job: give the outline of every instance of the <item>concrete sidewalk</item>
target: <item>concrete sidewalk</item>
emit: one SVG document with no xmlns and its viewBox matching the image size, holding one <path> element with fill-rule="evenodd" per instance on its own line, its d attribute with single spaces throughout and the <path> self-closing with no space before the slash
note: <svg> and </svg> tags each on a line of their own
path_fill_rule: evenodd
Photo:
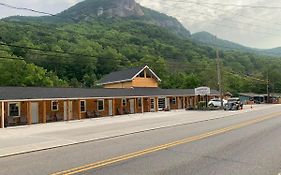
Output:
<svg viewBox="0 0 281 175">
<path fill-rule="evenodd" d="M 15 127 L 0 129 L 0 157 L 4 157 L 19 154 L 43 150 L 44 150 L 91 141 L 115 137 L 150 130 L 160 128 L 209 120 L 231 116 L 249 112 L 279 107 L 281 105 L 255 105 L 252 110 L 249 106 L 245 106 L 244 110 L 236 111 L 188 111 L 182 110 L 166 112 L 151 113 L 127 115 L 93 119 L 87 119 L 78 121 L 62 122 Z"/>
</svg>

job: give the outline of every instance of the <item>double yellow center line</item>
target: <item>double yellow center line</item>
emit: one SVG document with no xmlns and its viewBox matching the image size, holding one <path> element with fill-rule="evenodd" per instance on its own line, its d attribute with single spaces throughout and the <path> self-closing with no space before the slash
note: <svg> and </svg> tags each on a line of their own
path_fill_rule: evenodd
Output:
<svg viewBox="0 0 281 175">
<path fill-rule="evenodd" d="M 120 156 L 101 161 L 93 163 L 63 171 L 51 174 L 52 175 L 71 175 L 79 173 L 98 168 L 108 165 L 127 160 L 141 156 L 158 151 L 160 151 L 169 148 L 199 140 L 231 131 L 237 129 L 261 122 L 281 115 L 280 111 L 279 113 L 274 113 L 267 115 L 251 120 L 246 121 L 238 124 L 233 125 L 220 129 L 205 133 L 196 136 L 192 136 L 187 138 L 176 141 L 161 145 L 135 152 Z"/>
</svg>

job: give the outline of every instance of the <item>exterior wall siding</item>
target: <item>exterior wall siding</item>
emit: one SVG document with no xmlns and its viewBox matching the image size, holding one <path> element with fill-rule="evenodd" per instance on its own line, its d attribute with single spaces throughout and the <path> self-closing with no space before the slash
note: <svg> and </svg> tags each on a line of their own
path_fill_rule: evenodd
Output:
<svg viewBox="0 0 281 175">
<path fill-rule="evenodd" d="M 129 82 L 115 83 L 104 85 L 104 88 L 131 88 L 132 86 L 132 82 L 131 81 Z"/>
<path fill-rule="evenodd" d="M 155 79 L 151 78 L 147 78 L 137 77 L 132 81 L 132 86 L 135 87 L 158 87 L 158 83 Z"/>
</svg>

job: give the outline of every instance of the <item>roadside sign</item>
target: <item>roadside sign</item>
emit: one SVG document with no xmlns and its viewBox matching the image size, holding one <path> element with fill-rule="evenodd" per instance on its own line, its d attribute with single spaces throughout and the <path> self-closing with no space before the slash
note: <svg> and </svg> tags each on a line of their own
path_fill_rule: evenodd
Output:
<svg viewBox="0 0 281 175">
<path fill-rule="evenodd" d="M 197 87 L 199 88 L 195 88 L 195 95 L 205 96 L 206 95 L 210 95 L 211 91 L 209 87 Z"/>
</svg>

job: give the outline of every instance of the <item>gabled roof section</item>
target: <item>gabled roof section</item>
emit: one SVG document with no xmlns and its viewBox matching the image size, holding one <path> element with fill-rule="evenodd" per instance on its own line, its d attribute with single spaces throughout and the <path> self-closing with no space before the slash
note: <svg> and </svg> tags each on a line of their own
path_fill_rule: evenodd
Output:
<svg viewBox="0 0 281 175">
<path fill-rule="evenodd" d="M 161 80 L 147 65 L 146 66 L 138 67 L 136 67 L 120 71 L 109 73 L 111 74 L 106 75 L 99 81 L 99 85 L 103 85 L 107 84 L 118 83 L 131 81 L 136 77 L 143 71 L 146 69 L 149 70 L 152 75 L 160 82 Z"/>
</svg>

